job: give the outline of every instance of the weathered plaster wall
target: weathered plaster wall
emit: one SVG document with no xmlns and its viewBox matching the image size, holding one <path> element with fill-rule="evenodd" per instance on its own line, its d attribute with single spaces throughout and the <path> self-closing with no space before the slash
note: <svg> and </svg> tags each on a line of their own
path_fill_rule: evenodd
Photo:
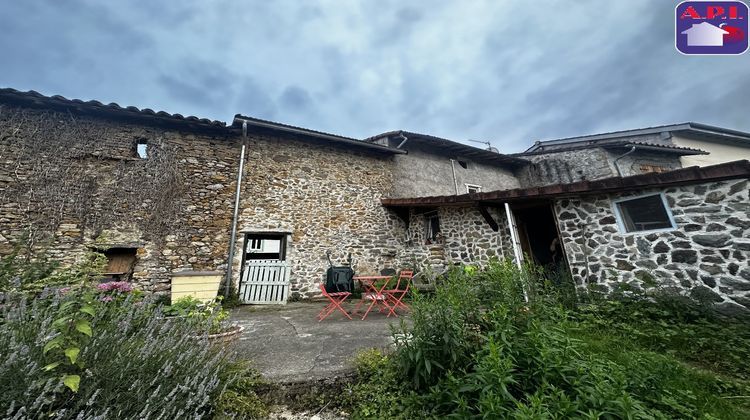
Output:
<svg viewBox="0 0 750 420">
<path fill-rule="evenodd" d="M 495 233 L 476 207 L 441 207 L 437 209 L 440 222 L 442 240 L 432 243 L 426 243 L 426 219 L 424 213 L 425 209 L 418 210 L 412 209 L 410 216 L 410 224 L 401 261 L 406 264 L 437 267 L 456 264 L 476 264 L 483 265 L 493 258 L 512 257 L 512 245 L 507 227 L 507 219 L 503 208 L 489 208 L 488 211 L 499 226 L 499 231 Z"/>
<path fill-rule="evenodd" d="M 471 161 L 470 159 L 458 158 L 468 163 L 468 167 L 464 168 L 456 161 L 457 157 L 443 154 L 438 151 L 426 149 L 423 145 L 414 145 L 407 143 L 408 154 L 394 156 L 395 165 L 393 171 L 393 188 L 388 196 L 393 198 L 408 197 L 418 197 L 456 194 L 456 184 L 458 185 L 458 193 L 463 195 L 467 192 L 465 184 L 481 185 L 483 191 L 518 188 L 520 185 L 510 169 Z M 456 175 L 456 183 L 454 182 L 450 159 L 454 159 L 453 167 Z"/>
<path fill-rule="evenodd" d="M 715 301 L 720 309 L 731 314 L 750 309 L 750 193 L 748 180 L 733 180 L 669 188 L 665 192 L 678 229 L 669 232 L 622 234 L 618 230 L 611 200 L 623 195 L 604 195 L 558 200 L 555 205 L 563 242 L 575 281 L 581 286 L 594 285 L 606 291 L 611 290 L 617 282 L 622 281 L 642 288 L 644 279 L 652 278 L 663 287 L 677 288 L 695 297 Z M 638 194 L 661 191 L 647 190 Z"/>
<path fill-rule="evenodd" d="M 686 138 L 679 136 L 673 136 L 672 140 L 675 145 L 683 147 L 688 147 L 700 149 L 710 153 L 707 155 L 698 155 L 681 157 L 683 167 L 698 166 L 707 166 L 744 159 L 750 159 L 750 144 L 745 145 L 719 142 L 717 141 L 706 141 Z"/>
<path fill-rule="evenodd" d="M 183 270 L 221 270 L 226 266 L 234 175 L 236 171 L 238 141 L 219 135 L 187 133 L 174 129 L 80 116 L 73 113 L 45 111 L 3 105 L 0 109 L 0 220 L 0 255 L 9 253 L 17 244 L 31 246 L 33 253 L 71 264 L 92 247 L 125 246 L 138 248 L 138 259 L 133 280 L 145 290 L 168 292 L 171 272 Z M 149 159 L 137 159 L 134 145 L 139 139 L 148 141 Z"/>
<path fill-rule="evenodd" d="M 656 153 L 647 151 L 643 151 L 636 149 L 636 151 L 628 155 L 621 158 L 617 163 L 621 171 L 623 176 L 639 175 L 645 173 L 641 168 L 641 165 L 650 165 L 662 167 L 668 170 L 673 170 L 682 168 L 680 157 L 674 154 L 660 153 Z M 613 166 L 616 159 L 624 154 L 627 150 L 620 149 L 616 150 L 610 150 L 606 151 L 607 157 Z"/>
<path fill-rule="evenodd" d="M 554 152 L 539 154 L 532 154 L 519 156 L 532 162 L 532 163 L 516 171 L 516 175 L 522 187 L 542 186 L 549 185 L 599 179 L 617 176 L 616 170 L 611 163 L 607 152 L 599 148 L 583 149 L 572 151 Z"/>
</svg>

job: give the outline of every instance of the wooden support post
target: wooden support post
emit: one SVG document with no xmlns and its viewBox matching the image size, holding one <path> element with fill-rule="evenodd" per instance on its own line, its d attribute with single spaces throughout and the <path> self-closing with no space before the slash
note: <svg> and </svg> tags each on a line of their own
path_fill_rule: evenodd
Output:
<svg viewBox="0 0 750 420">
<path fill-rule="evenodd" d="M 485 206 L 480 205 L 478 208 L 480 213 L 488 224 L 492 229 L 493 231 L 498 232 L 499 228 L 498 223 L 497 223 L 489 212 L 487 207 Z"/>
</svg>

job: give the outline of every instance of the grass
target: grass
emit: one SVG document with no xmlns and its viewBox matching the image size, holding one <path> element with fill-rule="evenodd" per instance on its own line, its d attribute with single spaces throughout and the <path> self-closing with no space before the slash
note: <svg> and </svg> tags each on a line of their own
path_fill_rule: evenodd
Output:
<svg viewBox="0 0 750 420">
<path fill-rule="evenodd" d="M 750 320 L 721 318 L 702 303 L 647 287 L 601 298 L 593 295 L 577 297 L 557 279 L 554 286 L 542 270 L 529 266 L 520 271 L 510 263 L 498 262 L 481 271 L 455 269 L 442 280 L 433 296 L 413 296 L 413 327 L 407 328 L 408 340 L 401 340 L 392 356 L 369 351 L 358 358 L 359 381 L 350 389 L 354 418 L 712 418 L 729 419 L 750 418 L 750 329 Z M 524 301 L 524 290 L 531 300 Z"/>
</svg>

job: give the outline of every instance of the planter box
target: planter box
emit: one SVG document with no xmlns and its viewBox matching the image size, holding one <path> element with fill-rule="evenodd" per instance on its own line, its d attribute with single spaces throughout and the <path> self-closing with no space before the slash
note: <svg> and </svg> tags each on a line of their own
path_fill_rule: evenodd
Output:
<svg viewBox="0 0 750 420">
<path fill-rule="evenodd" d="M 182 297 L 189 296 L 193 296 L 205 302 L 208 302 L 216 298 L 221 281 L 223 277 L 223 273 L 210 271 L 186 271 L 172 274 L 171 289 L 171 298 L 172 302 Z"/>
</svg>

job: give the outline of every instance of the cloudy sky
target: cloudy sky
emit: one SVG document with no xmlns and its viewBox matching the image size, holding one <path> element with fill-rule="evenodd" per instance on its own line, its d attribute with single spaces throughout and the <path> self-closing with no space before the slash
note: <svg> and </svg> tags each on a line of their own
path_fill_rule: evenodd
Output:
<svg viewBox="0 0 750 420">
<path fill-rule="evenodd" d="M 686 121 L 696 121 L 750 131 L 750 53 L 733 57 L 690 57 L 680 55 L 673 46 L 675 1 L 661 0 L 496 1 L 320 0 L 272 1 L 208 0 L 154 1 L 0 0 L 0 86 L 83 99 L 91 99 L 228 121 L 237 113 L 359 138 L 400 128 L 463 141 L 473 139 L 490 141 L 503 152 L 518 152 L 536 140 Z"/>
</svg>

